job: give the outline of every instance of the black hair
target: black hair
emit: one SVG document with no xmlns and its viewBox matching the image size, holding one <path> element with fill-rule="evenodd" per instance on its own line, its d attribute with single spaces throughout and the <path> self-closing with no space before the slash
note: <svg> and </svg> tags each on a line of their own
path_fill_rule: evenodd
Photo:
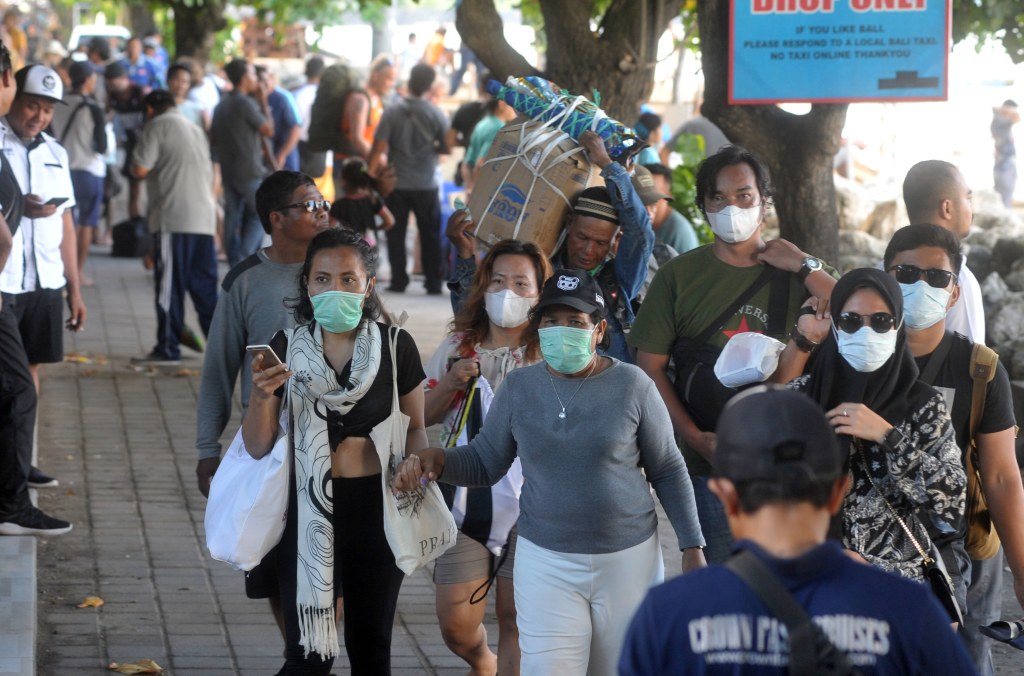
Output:
<svg viewBox="0 0 1024 676">
<path fill-rule="evenodd" d="M 175 108 L 176 104 L 173 94 L 169 91 L 164 89 L 155 89 L 145 96 L 143 100 L 144 105 L 153 109 L 155 114 L 158 115 L 171 108 Z"/>
<path fill-rule="evenodd" d="M 436 72 L 432 66 L 420 63 L 414 66 L 411 70 L 407 84 L 410 94 L 415 97 L 419 97 L 429 91 L 436 78 Z"/>
<path fill-rule="evenodd" d="M 555 308 L 562 307 L 566 307 L 575 312 L 580 311 L 567 305 L 552 304 L 541 308 L 534 307 L 530 310 L 528 327 L 525 335 L 536 335 L 539 330 L 541 322 L 546 314 Z M 607 314 L 603 309 L 599 309 L 587 314 L 591 322 L 596 327 L 602 320 L 607 318 Z M 606 326 L 604 334 L 597 345 L 597 349 L 603 349 L 607 350 L 611 344 L 610 328 Z"/>
<path fill-rule="evenodd" d="M 670 188 L 672 185 L 672 170 L 660 163 L 642 164 L 652 175 L 660 176 L 666 179 Z"/>
<path fill-rule="evenodd" d="M 313 179 L 300 172 L 280 170 L 271 174 L 264 179 L 256 190 L 255 197 L 256 210 L 261 223 L 266 233 L 270 235 L 272 230 L 270 216 L 271 212 L 278 210 L 291 201 L 293 193 L 301 186 L 315 186 Z"/>
<path fill-rule="evenodd" d="M 884 268 L 888 270 L 897 254 L 926 246 L 941 248 L 945 251 L 955 274 L 959 276 L 963 262 L 962 246 L 958 238 L 951 231 L 933 224 L 923 223 L 910 225 L 896 230 L 885 250 L 883 262 Z"/>
<path fill-rule="evenodd" d="M 298 277 L 298 297 L 286 299 L 286 306 L 292 309 L 297 324 L 307 324 L 312 322 L 314 318 L 312 305 L 309 295 L 307 282 L 315 255 L 322 250 L 345 247 L 349 247 L 356 250 L 360 257 L 368 279 L 375 278 L 378 260 L 377 252 L 357 233 L 346 228 L 330 228 L 317 234 L 309 244 L 304 262 Z M 386 323 L 391 323 L 375 286 L 367 295 L 363 305 L 362 318 L 372 320 L 382 320 Z"/>
<path fill-rule="evenodd" d="M 305 75 L 307 79 L 313 79 L 321 76 L 325 69 L 325 62 L 320 56 L 312 56 L 307 62 L 305 66 Z"/>
<path fill-rule="evenodd" d="M 485 102 L 484 107 L 485 114 L 493 115 L 498 111 L 501 101 L 500 99 L 496 98 L 491 98 Z"/>
<path fill-rule="evenodd" d="M 640 115 L 635 127 L 638 134 L 642 140 L 646 141 L 651 132 L 660 129 L 662 122 L 662 118 L 655 113 L 647 112 Z"/>
<path fill-rule="evenodd" d="M 248 70 L 250 64 L 244 59 L 234 59 L 226 65 L 224 69 L 225 74 L 233 85 L 237 87 Z"/>
<path fill-rule="evenodd" d="M 166 79 L 169 83 L 175 73 L 181 71 L 186 72 L 189 76 L 190 82 L 194 81 L 194 75 L 193 70 L 187 63 L 175 63 L 169 67 L 166 75 Z"/>
<path fill-rule="evenodd" d="M 746 164 L 751 167 L 755 177 L 762 204 L 766 206 L 771 206 L 774 192 L 769 172 L 766 165 L 757 155 L 742 147 L 730 144 L 724 146 L 716 153 L 706 158 L 699 166 L 695 180 L 696 186 L 696 203 L 706 218 L 705 200 L 716 191 L 716 180 L 719 173 L 724 167 Z"/>
<path fill-rule="evenodd" d="M 0 73 L 12 71 L 12 63 L 10 51 L 4 43 L 0 40 Z"/>
<path fill-rule="evenodd" d="M 903 183 L 903 195 L 909 218 L 912 223 L 928 222 L 942 200 L 952 195 L 956 187 L 958 170 L 954 164 L 940 160 L 926 160 L 917 163 L 909 170 Z"/>
<path fill-rule="evenodd" d="M 344 181 L 345 185 L 351 188 L 369 188 L 372 190 L 377 190 L 377 183 L 369 173 L 365 161 L 359 157 L 350 157 L 343 162 L 340 171 L 340 177 Z"/>
<path fill-rule="evenodd" d="M 102 62 L 107 62 L 111 57 L 111 50 L 110 45 L 107 39 L 100 36 L 94 36 L 87 44 L 87 53 L 94 53 L 99 57 Z"/>
<path fill-rule="evenodd" d="M 824 479 L 816 476 L 805 463 L 784 463 L 776 466 L 773 478 L 739 481 L 733 481 L 742 511 L 750 515 L 769 504 L 779 504 L 809 503 L 818 508 L 824 508 L 832 495 L 834 485 L 839 477 Z"/>
</svg>

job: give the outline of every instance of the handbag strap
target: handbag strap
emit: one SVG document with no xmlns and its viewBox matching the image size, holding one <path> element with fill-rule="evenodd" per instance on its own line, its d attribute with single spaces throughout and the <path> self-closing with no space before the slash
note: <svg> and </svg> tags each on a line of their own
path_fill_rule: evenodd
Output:
<svg viewBox="0 0 1024 676">
<path fill-rule="evenodd" d="M 839 650 L 771 571 L 751 551 L 742 551 L 728 559 L 724 565 L 748 585 L 775 616 L 785 624 L 788 633 L 790 650 L 789 673 L 795 676 L 812 676 L 824 673 L 859 674 L 845 653 Z"/>
<path fill-rule="evenodd" d="M 694 344 L 699 345 L 705 344 L 714 332 L 723 326 L 728 319 L 744 304 L 758 292 L 773 276 L 775 268 L 766 265 L 765 268 L 752 284 L 748 287 L 714 320 L 694 339 Z"/>
<path fill-rule="evenodd" d="M 878 487 L 870 473 L 863 451 L 861 444 L 856 440 L 855 446 L 863 468 L 870 483 L 907 536 L 922 558 L 924 566 L 929 566 L 935 561 L 925 551 L 904 520 L 895 509 Z"/>
<path fill-rule="evenodd" d="M 398 388 L 398 367 L 396 354 L 397 334 L 402 330 L 398 327 L 388 326 L 389 342 L 389 347 L 391 359 L 393 382 L 393 394 L 392 411 L 400 411 L 400 404 Z"/>
</svg>

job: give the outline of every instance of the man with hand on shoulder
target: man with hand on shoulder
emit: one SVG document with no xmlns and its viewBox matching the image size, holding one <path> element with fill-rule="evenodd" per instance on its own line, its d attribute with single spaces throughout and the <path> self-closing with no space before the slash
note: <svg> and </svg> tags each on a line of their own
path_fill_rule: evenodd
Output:
<svg viewBox="0 0 1024 676">
<path fill-rule="evenodd" d="M 839 511 L 849 484 L 847 452 L 842 451 L 828 421 L 815 402 L 801 393 L 771 386 L 758 386 L 736 396 L 725 405 L 719 422 L 714 475 L 709 485 L 720 501 L 737 543 L 729 562 L 688 573 L 651 590 L 635 614 L 620 657 L 619 672 L 622 676 L 670 674 L 789 674 L 795 653 L 819 641 L 789 641 L 797 632 L 764 598 L 761 585 L 753 586 L 740 576 L 752 568 L 780 586 L 781 598 L 797 606 L 839 654 L 863 674 L 974 674 L 968 655 L 949 627 L 948 617 L 927 587 L 855 561 L 835 542 L 826 539 L 831 518 Z M 798 673 L 829 673 L 818 659 L 809 665 L 820 669 Z"/>
<path fill-rule="evenodd" d="M 704 160 L 696 176 L 696 198 L 715 235 L 715 242 L 675 257 L 657 271 L 628 339 L 637 350 L 637 364 L 653 379 L 669 411 L 693 483 L 703 532 L 708 544 L 705 554 L 709 562 L 720 562 L 728 556 L 732 538 L 719 503 L 706 484 L 714 466 L 715 425 L 720 408 L 720 385 L 712 370 L 719 353 L 733 334 L 755 331 L 785 341 L 796 321 L 799 308 L 808 296 L 829 299 L 835 280 L 822 261 L 805 253 L 785 239 L 766 241 L 761 236 L 773 193 L 769 172 L 761 159 L 745 149 L 730 145 Z M 669 378 L 670 359 L 674 361 L 675 378 Z M 818 314 L 824 316 L 828 303 L 822 303 Z"/>
</svg>

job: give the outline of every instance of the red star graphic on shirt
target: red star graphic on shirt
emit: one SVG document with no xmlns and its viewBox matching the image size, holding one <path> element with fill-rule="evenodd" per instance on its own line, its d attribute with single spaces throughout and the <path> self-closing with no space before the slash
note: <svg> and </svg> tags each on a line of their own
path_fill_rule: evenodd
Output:
<svg viewBox="0 0 1024 676">
<path fill-rule="evenodd" d="M 728 338 L 732 338 L 734 335 L 748 332 L 752 332 L 749 327 L 745 316 L 741 316 L 741 320 L 736 330 L 723 330 L 723 334 Z M 752 331 L 755 333 L 764 333 L 761 331 Z"/>
</svg>

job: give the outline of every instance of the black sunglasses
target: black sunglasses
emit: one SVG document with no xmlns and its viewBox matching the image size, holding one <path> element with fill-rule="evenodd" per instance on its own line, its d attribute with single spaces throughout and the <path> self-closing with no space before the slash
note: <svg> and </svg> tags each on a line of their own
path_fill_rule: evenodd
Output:
<svg viewBox="0 0 1024 676">
<path fill-rule="evenodd" d="M 911 265 L 896 265 L 889 268 L 888 271 L 894 273 L 895 280 L 902 284 L 913 284 L 923 278 L 931 287 L 943 289 L 949 286 L 951 280 L 956 279 L 956 275 L 950 271 L 939 269 L 924 269 Z"/>
<path fill-rule="evenodd" d="M 893 329 L 896 322 L 895 318 L 892 314 L 885 312 L 879 312 L 868 315 L 863 315 L 853 312 L 843 312 L 834 321 L 836 328 L 850 334 L 856 333 L 862 327 L 869 324 L 873 330 L 878 333 L 885 333 Z"/>
<path fill-rule="evenodd" d="M 329 211 L 331 207 L 331 202 L 327 200 L 316 201 L 311 200 L 287 205 L 277 208 L 277 211 L 282 211 L 291 208 L 304 208 L 307 213 L 313 213 L 321 208 L 325 210 Z"/>
</svg>

